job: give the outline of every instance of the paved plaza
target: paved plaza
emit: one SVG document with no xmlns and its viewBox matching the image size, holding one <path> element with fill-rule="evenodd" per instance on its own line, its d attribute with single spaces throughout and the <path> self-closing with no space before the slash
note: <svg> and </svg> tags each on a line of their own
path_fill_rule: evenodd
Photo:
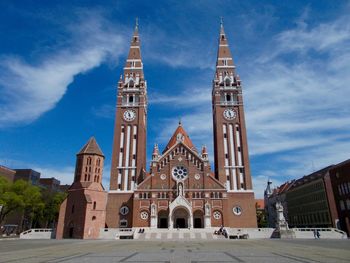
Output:
<svg viewBox="0 0 350 263">
<path fill-rule="evenodd" d="M 350 240 L 320 240 L 222 240 L 199 242 L 201 241 L 177 241 L 159 242 L 151 241 L 119 240 L 114 241 L 96 240 L 92 241 L 72 240 L 0 240 L 0 262 L 60 262 L 73 263 L 77 262 L 82 263 L 99 262 L 103 263 L 118 262 L 179 262 L 183 263 L 210 262 L 257 262 L 261 263 L 270 262 L 300 262 L 304 263 L 313 262 L 322 262 L 326 263 L 335 262 L 350 262 Z"/>
</svg>

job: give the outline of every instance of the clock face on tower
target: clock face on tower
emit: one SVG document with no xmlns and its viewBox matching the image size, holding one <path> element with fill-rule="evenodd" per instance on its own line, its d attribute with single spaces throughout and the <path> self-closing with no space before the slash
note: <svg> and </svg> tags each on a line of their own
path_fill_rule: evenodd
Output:
<svg viewBox="0 0 350 263">
<path fill-rule="evenodd" d="M 133 110 L 126 110 L 123 115 L 124 120 L 127 121 L 133 121 L 136 117 L 136 112 Z"/>
<path fill-rule="evenodd" d="M 223 113 L 224 118 L 228 120 L 232 120 L 236 118 L 236 111 L 235 111 L 232 109 L 226 109 Z"/>
</svg>

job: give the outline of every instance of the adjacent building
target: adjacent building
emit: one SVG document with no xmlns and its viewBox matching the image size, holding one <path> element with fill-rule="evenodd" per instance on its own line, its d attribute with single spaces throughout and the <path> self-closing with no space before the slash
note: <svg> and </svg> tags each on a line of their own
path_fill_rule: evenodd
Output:
<svg viewBox="0 0 350 263">
<path fill-rule="evenodd" d="M 60 181 L 57 179 L 53 177 L 51 178 L 40 178 L 39 180 L 39 184 L 44 187 L 51 192 L 60 192 L 61 190 Z"/>
<path fill-rule="evenodd" d="M 269 226 L 275 227 L 276 216 L 275 205 L 277 201 L 281 201 L 284 208 L 285 216 L 288 219 L 289 227 L 334 227 L 346 231 L 350 237 L 350 225 L 349 221 L 350 215 L 350 159 L 336 165 L 331 165 L 295 180 L 290 182 L 286 182 L 276 189 L 271 188 L 271 182 L 269 179 L 265 192 L 265 209 L 267 214 Z"/>
<path fill-rule="evenodd" d="M 348 236 L 350 236 L 350 177 L 350 159 L 349 159 L 332 167 L 329 172 L 333 191 L 335 204 L 338 215 L 338 222 L 337 227 L 347 232 Z"/>
<path fill-rule="evenodd" d="M 8 181 L 13 182 L 15 177 L 16 171 L 5 166 L 0 165 L 0 177 L 3 177 L 7 179 Z"/>
<path fill-rule="evenodd" d="M 93 239 L 98 239 L 100 228 L 105 226 L 106 205 L 107 199 L 107 194 L 102 185 L 102 180 L 104 156 L 95 139 L 92 137 L 82 149 L 77 153 L 74 181 L 70 188 L 68 190 L 68 195 L 61 205 L 57 227 L 56 236 L 57 239 L 68 238 Z"/>
<path fill-rule="evenodd" d="M 37 187 L 40 183 L 39 184 L 41 173 L 31 169 L 14 169 L 16 172 L 14 179 L 15 181 L 20 180 L 28 181 L 29 182 L 33 185 L 37 185 Z"/>
<path fill-rule="evenodd" d="M 329 179 L 329 170 L 332 166 L 327 167 L 308 175 L 296 180 L 286 194 L 286 198 L 288 210 L 288 222 L 291 227 L 336 227 L 338 218 L 334 200 L 334 196 L 330 180 Z"/>
</svg>

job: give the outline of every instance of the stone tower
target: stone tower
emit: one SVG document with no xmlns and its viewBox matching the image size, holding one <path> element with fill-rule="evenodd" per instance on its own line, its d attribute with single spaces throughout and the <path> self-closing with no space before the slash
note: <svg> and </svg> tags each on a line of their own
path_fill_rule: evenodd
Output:
<svg viewBox="0 0 350 263">
<path fill-rule="evenodd" d="M 110 183 L 110 188 L 108 200 L 108 208 L 107 225 L 110 227 L 119 227 L 119 217 L 121 207 L 125 205 L 132 206 L 132 197 L 134 190 L 140 182 L 144 179 L 146 163 L 146 138 L 147 116 L 147 84 L 144 77 L 143 65 L 141 57 L 140 42 L 138 31 L 138 24 L 136 23 L 135 29 L 131 41 L 129 52 L 124 69 L 124 73 L 118 82 L 116 115 L 115 122 L 112 161 Z M 124 226 L 131 226 L 132 216 L 131 210 L 127 217 L 123 222 Z"/>
<path fill-rule="evenodd" d="M 56 235 L 56 239 L 67 238 L 94 239 L 98 238 L 100 229 L 105 227 L 106 206 L 107 198 L 107 194 L 102 185 L 102 176 L 103 172 L 104 156 L 94 137 L 92 137 L 80 151 L 77 155 L 76 165 L 75 170 L 74 181 L 68 191 L 68 195 L 61 205 Z"/>
<path fill-rule="evenodd" d="M 246 130 L 243 103 L 242 88 L 240 79 L 236 72 L 236 68 L 230 51 L 227 38 L 224 29 L 223 23 L 221 22 L 216 66 L 216 70 L 213 82 L 212 97 L 213 123 L 214 137 L 215 178 L 225 185 L 228 193 L 228 197 L 242 210 L 240 220 L 248 220 L 245 224 L 252 227 L 256 224 L 254 202 L 254 194 L 252 190 L 252 184 L 250 170 Z M 230 221 L 235 219 L 230 216 L 226 220 Z M 232 213 L 227 214 L 232 216 Z"/>
</svg>

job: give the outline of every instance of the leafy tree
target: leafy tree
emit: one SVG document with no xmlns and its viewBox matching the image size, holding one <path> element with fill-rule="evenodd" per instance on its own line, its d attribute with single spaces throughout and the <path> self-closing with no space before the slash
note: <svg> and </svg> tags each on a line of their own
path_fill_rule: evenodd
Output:
<svg viewBox="0 0 350 263">
<path fill-rule="evenodd" d="M 3 222 L 8 214 L 16 210 L 20 209 L 24 207 L 24 202 L 22 196 L 13 191 L 13 184 L 3 177 L 0 177 L 0 204 L 2 208 L 0 212 L 0 224 Z"/>
<path fill-rule="evenodd" d="M 41 227 L 46 227 L 44 228 L 51 227 L 51 228 L 55 227 L 56 222 L 58 218 L 60 206 L 63 201 L 66 197 L 67 195 L 66 193 L 58 192 L 51 192 L 46 189 L 43 189 L 42 194 L 45 205 L 44 209 L 42 214 L 38 214 L 37 221 L 36 223 Z"/>
<path fill-rule="evenodd" d="M 25 211 L 25 215 L 28 217 L 29 223 L 29 228 L 31 225 L 32 219 L 35 213 L 41 212 L 44 208 L 44 204 L 42 200 L 42 196 L 39 187 L 31 185 L 31 183 L 21 180 L 16 181 L 12 183 L 0 176 L 0 203 L 2 207 L 0 214 L 0 223 L 2 223 L 9 214 L 16 211 Z"/>
</svg>

